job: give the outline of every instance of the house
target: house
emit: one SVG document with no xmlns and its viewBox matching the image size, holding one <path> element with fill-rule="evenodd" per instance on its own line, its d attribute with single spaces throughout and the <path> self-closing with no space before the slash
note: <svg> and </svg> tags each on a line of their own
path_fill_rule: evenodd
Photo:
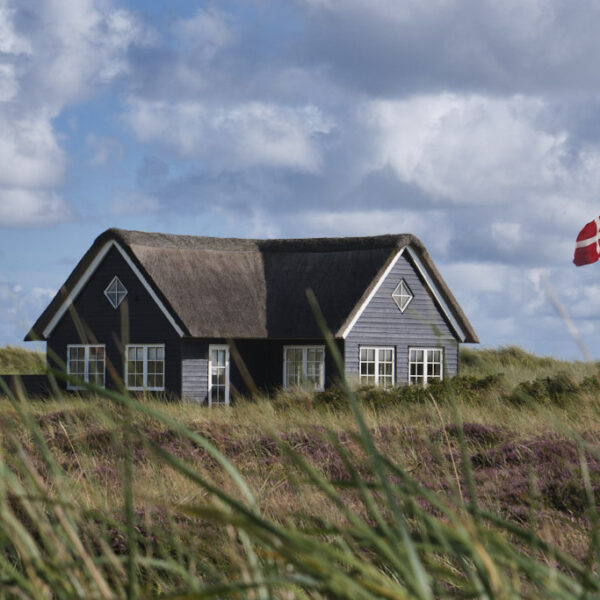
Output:
<svg viewBox="0 0 600 600">
<path fill-rule="evenodd" d="M 302 385 L 321 390 L 338 377 L 306 297 L 306 289 L 312 289 L 345 361 L 345 375 L 361 383 L 385 386 L 407 383 L 422 383 L 457 374 L 459 343 L 478 343 L 477 336 L 419 239 L 411 235 L 384 235 L 372 237 L 262 240 L 212 238 L 109 229 L 98 237 L 24 339 L 47 341 L 49 366 L 65 365 L 72 379 L 64 385 L 71 390 L 78 387 L 73 378 L 100 385 L 112 386 L 115 373 L 129 389 L 163 392 L 212 405 L 229 403 L 233 391 L 246 392 L 254 386 L 264 389 Z"/>
</svg>

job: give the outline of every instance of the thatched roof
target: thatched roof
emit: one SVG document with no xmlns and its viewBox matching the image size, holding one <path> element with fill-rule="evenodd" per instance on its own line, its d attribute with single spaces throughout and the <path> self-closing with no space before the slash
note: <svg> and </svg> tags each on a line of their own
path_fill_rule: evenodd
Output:
<svg viewBox="0 0 600 600">
<path fill-rule="evenodd" d="M 330 329 L 339 337 L 389 264 L 400 249 L 409 246 L 418 256 L 469 342 L 478 342 L 477 336 L 419 240 L 410 234 L 347 238 L 321 238 L 268 240 L 198 237 L 109 229 L 99 236 L 29 333 L 27 338 L 43 338 L 43 332 L 102 247 L 112 240 L 118 243 L 140 270 L 185 334 L 193 337 L 307 339 L 320 338 L 319 332 L 307 301 L 306 289 L 313 290 Z"/>
</svg>

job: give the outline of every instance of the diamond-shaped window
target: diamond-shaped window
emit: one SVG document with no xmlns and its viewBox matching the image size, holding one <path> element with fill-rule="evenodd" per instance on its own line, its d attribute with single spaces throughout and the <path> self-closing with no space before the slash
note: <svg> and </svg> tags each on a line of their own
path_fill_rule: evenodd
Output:
<svg viewBox="0 0 600 600">
<path fill-rule="evenodd" d="M 119 306 L 128 293 L 127 290 L 117 276 L 115 276 L 104 292 L 105 295 L 111 304 L 115 309 Z"/>
<path fill-rule="evenodd" d="M 404 312 L 407 307 L 414 297 L 414 296 L 407 283 L 402 279 L 393 292 L 392 297 L 395 302 L 399 308 L 401 312 Z"/>
</svg>

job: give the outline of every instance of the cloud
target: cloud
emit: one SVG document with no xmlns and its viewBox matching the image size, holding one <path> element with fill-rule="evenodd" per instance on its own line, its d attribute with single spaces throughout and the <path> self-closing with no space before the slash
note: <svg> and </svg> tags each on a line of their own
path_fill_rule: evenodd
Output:
<svg viewBox="0 0 600 600">
<path fill-rule="evenodd" d="M 110 3 L 98 0 L 71 0 L 67 11 L 63 2 L 55 0 L 39 3 L 28 0 L 1 0 L 0 5 L 0 144 L 0 226 L 37 226 L 72 218 L 73 212 L 57 192 L 64 182 L 68 162 L 53 121 L 64 108 L 127 71 L 127 51 L 131 44 L 144 41 L 145 30 L 131 12 L 112 8 Z M 95 159 L 102 160 L 98 152 Z"/>
<path fill-rule="evenodd" d="M 0 124 L 3 134 L 0 138 L 0 185 L 9 186 L 21 186 L 25 188 L 48 188 L 58 185 L 62 181 L 66 164 L 64 152 L 60 147 L 51 123 L 51 115 L 45 114 L 40 110 L 37 114 L 20 115 L 12 119 L 8 110 L 3 114 L 0 107 Z"/>
<path fill-rule="evenodd" d="M 600 50 L 595 24 L 600 16 L 600 7 L 595 0 L 584 0 L 574 5 L 558 0 L 508 0 L 504 2 L 493 0 L 437 0 L 429 2 L 385 0 L 366 2 L 359 0 L 299 0 L 297 4 L 306 19 L 306 61 L 328 65 L 331 76 L 350 88 L 384 96 L 400 93 L 431 93 L 450 89 L 466 92 L 493 91 L 500 94 L 554 92 L 565 90 L 593 91 L 600 81 L 594 58 Z"/>
<path fill-rule="evenodd" d="M 113 164 L 117 162 L 123 157 L 124 149 L 121 143 L 117 139 L 110 137 L 104 137 L 98 136 L 93 133 L 89 133 L 86 137 L 86 144 L 91 151 L 92 155 L 88 163 L 93 166 L 103 166 L 109 164 Z"/>
<path fill-rule="evenodd" d="M 127 119 L 139 139 L 144 142 L 154 142 L 174 148 L 181 156 L 198 158 L 218 168 L 243 168 L 257 166 L 267 166 L 313 172 L 319 170 L 321 162 L 318 138 L 332 131 L 333 125 L 318 108 L 312 105 L 289 107 L 258 102 L 252 102 L 226 107 L 207 105 L 201 102 L 188 102 L 172 103 L 135 100 L 131 104 Z"/>
<path fill-rule="evenodd" d="M 72 219 L 74 215 L 73 211 L 60 196 L 52 192 L 14 188 L 6 188 L 0 187 L 0 227 L 46 226 L 55 223 Z"/>
<path fill-rule="evenodd" d="M 190 18 L 177 20 L 173 27 L 174 34 L 184 45 L 188 51 L 192 51 L 204 61 L 209 61 L 220 51 L 231 44 L 235 38 L 233 33 L 227 23 L 224 13 L 217 11 L 214 7 L 208 10 L 200 9 Z"/>
<path fill-rule="evenodd" d="M 38 286 L 30 286 L 12 281 L 0 281 L 0 298 L 3 308 L 3 317 L 0 321 L 0 339 L 5 340 L 11 344 L 20 343 L 26 333 L 42 311 L 48 304 L 55 294 L 57 290 Z M 28 345 L 28 349 L 32 349 L 32 345 Z"/>
<path fill-rule="evenodd" d="M 131 215 L 153 213 L 159 212 L 162 208 L 159 200 L 136 189 L 130 189 L 126 190 L 118 190 L 112 199 L 109 208 L 109 212 L 114 215 Z"/>
<path fill-rule="evenodd" d="M 535 120 L 542 110 L 543 104 L 540 100 L 522 97 L 502 98 L 443 94 L 431 96 L 419 96 L 397 101 L 374 101 L 369 104 L 368 113 L 379 140 L 379 150 L 374 159 L 374 166 L 380 168 L 387 164 L 392 166 L 402 181 L 416 184 L 434 197 L 460 204 L 509 203 L 514 199 L 506 193 L 514 189 L 526 190 L 529 194 L 548 192 L 562 186 L 564 179 L 570 176 L 564 161 L 567 133 L 548 133 Z M 600 153 L 594 153 L 593 162 L 600 162 Z"/>
</svg>

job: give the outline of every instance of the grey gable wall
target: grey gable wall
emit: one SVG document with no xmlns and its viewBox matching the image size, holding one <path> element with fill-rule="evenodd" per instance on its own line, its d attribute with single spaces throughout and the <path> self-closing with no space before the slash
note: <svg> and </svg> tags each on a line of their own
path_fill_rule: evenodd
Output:
<svg viewBox="0 0 600 600">
<path fill-rule="evenodd" d="M 165 390 L 175 395 L 181 395 L 181 339 L 137 276 L 131 269 L 116 248 L 112 248 L 102 261 L 74 301 L 74 309 L 89 336 L 89 343 L 105 344 L 107 360 L 114 366 L 119 377 L 123 377 L 123 360 L 119 341 L 121 340 L 121 313 L 127 306 L 128 314 L 127 318 L 129 342 L 140 344 L 165 344 Z M 48 338 L 48 349 L 49 361 L 53 367 L 50 357 L 54 352 L 64 363 L 66 357 L 68 344 L 78 344 L 82 342 L 70 312 L 67 310 Z M 114 309 L 105 296 L 104 291 L 116 274 L 129 292 L 119 309 Z M 114 387 L 107 367 L 106 374 L 106 387 Z"/>
<path fill-rule="evenodd" d="M 405 252 L 398 260 L 349 333 L 345 341 L 345 363 L 346 373 L 349 378 L 357 378 L 359 373 L 359 346 L 393 346 L 395 350 L 396 384 L 406 383 L 408 379 L 408 352 L 410 347 L 444 347 L 444 376 L 454 376 L 458 371 L 458 342 L 423 281 Z M 400 311 L 392 298 L 392 293 L 403 277 L 415 296 L 403 314 Z"/>
</svg>

